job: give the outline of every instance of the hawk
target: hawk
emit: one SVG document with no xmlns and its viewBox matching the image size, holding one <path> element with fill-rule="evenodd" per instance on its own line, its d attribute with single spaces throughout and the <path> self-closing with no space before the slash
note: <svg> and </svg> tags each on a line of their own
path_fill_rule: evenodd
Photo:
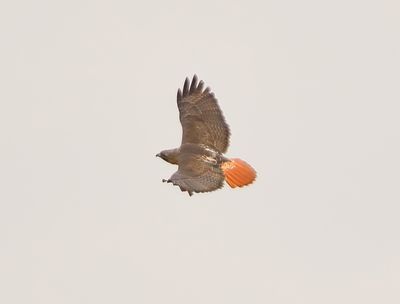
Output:
<svg viewBox="0 0 400 304">
<path fill-rule="evenodd" d="M 180 148 L 164 150 L 156 155 L 167 162 L 178 166 L 178 170 L 168 179 L 163 181 L 180 187 L 181 191 L 187 191 L 191 197 L 194 193 L 200 193 L 213 191 L 222 188 L 225 180 L 231 188 L 242 187 L 250 184 L 256 179 L 256 171 L 244 161 L 237 158 L 230 159 L 223 155 L 229 146 L 230 130 L 228 125 L 214 95 L 208 87 L 204 89 L 204 81 L 198 82 L 198 77 L 194 75 L 192 81 L 186 78 L 183 88 L 177 90 L 177 102 L 183 134 Z"/>
</svg>

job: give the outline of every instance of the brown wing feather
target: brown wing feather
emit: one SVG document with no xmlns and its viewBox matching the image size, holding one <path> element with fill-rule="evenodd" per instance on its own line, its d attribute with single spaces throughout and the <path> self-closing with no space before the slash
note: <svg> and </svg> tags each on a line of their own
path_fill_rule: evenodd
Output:
<svg viewBox="0 0 400 304">
<path fill-rule="evenodd" d="M 177 102 L 183 131 L 182 140 L 182 144 L 190 143 L 206 145 L 215 149 L 224 154 L 229 146 L 230 131 L 222 112 L 218 105 L 217 100 L 208 87 L 203 91 L 204 84 L 201 80 L 198 84 L 198 79 L 195 74 L 191 83 L 186 77 L 182 92 L 179 88 L 177 95 Z"/>
<path fill-rule="evenodd" d="M 216 190 L 223 186 L 225 177 L 220 165 L 216 163 L 216 161 L 202 154 L 200 154 L 194 150 L 191 144 L 182 146 L 179 158 L 179 165 L 178 170 L 172 175 L 168 181 L 173 183 L 174 185 L 179 186 L 182 191 L 187 191 L 190 195 L 194 192 L 208 192 Z"/>
</svg>

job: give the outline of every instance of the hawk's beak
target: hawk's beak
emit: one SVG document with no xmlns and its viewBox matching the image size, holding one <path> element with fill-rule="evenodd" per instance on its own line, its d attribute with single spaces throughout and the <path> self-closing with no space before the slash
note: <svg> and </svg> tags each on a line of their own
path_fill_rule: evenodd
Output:
<svg viewBox="0 0 400 304">
<path fill-rule="evenodd" d="M 160 153 L 159 153 L 154 156 L 159 157 L 160 157 Z"/>
</svg>

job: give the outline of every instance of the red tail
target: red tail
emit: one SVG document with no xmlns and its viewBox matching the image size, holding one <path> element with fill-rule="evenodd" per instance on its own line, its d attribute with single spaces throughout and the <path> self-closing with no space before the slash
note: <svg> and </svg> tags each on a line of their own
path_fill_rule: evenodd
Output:
<svg viewBox="0 0 400 304">
<path fill-rule="evenodd" d="M 233 188 L 238 187 L 242 187 L 251 184 L 255 180 L 256 176 L 256 172 L 251 166 L 241 159 L 236 158 L 222 164 L 221 167 L 224 173 L 226 182 Z"/>
</svg>

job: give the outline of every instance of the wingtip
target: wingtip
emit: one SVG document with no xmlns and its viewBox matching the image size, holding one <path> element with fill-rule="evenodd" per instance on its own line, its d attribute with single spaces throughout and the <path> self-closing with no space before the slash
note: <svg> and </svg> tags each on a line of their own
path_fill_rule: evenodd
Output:
<svg viewBox="0 0 400 304">
<path fill-rule="evenodd" d="M 191 93 L 197 91 L 195 92 L 200 91 L 202 92 L 204 84 L 205 83 L 201 80 L 199 81 L 197 74 L 194 74 L 191 81 L 189 77 L 186 77 L 184 83 L 182 91 L 179 90 L 177 94 L 179 100 Z"/>
<path fill-rule="evenodd" d="M 198 79 L 196 74 L 193 75 L 195 76 L 193 76 L 189 91 L 189 92 L 193 92 L 195 91 L 197 87 L 197 83 Z"/>
<path fill-rule="evenodd" d="M 204 85 L 204 81 L 202 80 L 201 79 L 197 87 L 197 91 L 201 93 L 203 90 Z"/>
<path fill-rule="evenodd" d="M 177 99 L 179 102 L 182 98 L 182 92 L 180 88 L 179 88 L 177 92 Z"/>
<path fill-rule="evenodd" d="M 186 77 L 185 80 L 183 88 L 183 96 L 186 96 L 188 94 L 189 90 L 189 84 L 190 82 L 188 77 Z"/>
</svg>

